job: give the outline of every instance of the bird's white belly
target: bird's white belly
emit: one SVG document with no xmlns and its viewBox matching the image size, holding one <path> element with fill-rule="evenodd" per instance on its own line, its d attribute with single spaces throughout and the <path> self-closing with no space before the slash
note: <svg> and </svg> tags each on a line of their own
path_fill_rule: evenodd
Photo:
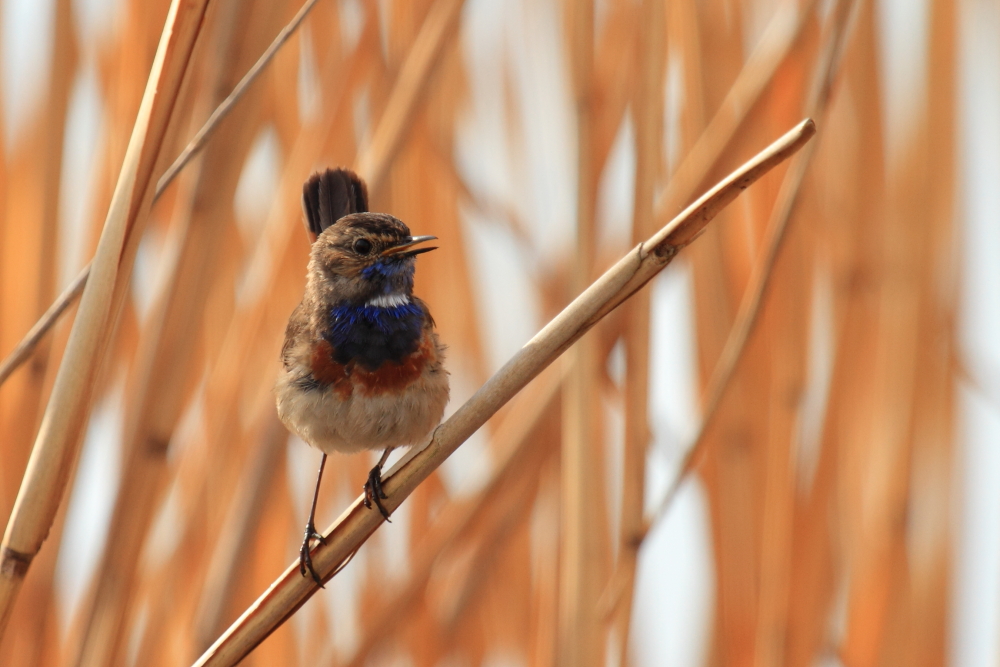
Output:
<svg viewBox="0 0 1000 667">
<path fill-rule="evenodd" d="M 282 375 L 276 388 L 278 413 L 283 423 L 308 443 L 327 453 L 336 451 L 348 453 L 364 450 L 378 450 L 420 443 L 440 421 L 448 398 L 448 385 L 446 373 L 427 374 L 399 391 L 370 395 L 355 392 L 344 398 L 332 388 L 306 390 L 295 385 L 288 373 Z"/>
</svg>

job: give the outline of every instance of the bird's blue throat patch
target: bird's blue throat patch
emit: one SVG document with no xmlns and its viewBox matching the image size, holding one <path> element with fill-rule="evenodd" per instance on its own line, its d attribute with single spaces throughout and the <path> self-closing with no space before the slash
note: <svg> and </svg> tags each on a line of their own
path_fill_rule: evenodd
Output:
<svg viewBox="0 0 1000 667">
<path fill-rule="evenodd" d="M 360 305 L 342 305 L 334 307 L 330 313 L 330 325 L 325 337 L 334 349 L 333 360 L 342 365 L 354 361 L 369 370 L 375 370 L 387 361 L 399 362 L 418 348 L 425 314 L 421 305 L 411 302 L 402 305 L 383 307 Z"/>
<path fill-rule="evenodd" d="M 372 283 L 383 283 L 383 292 L 408 292 L 412 290 L 415 267 L 412 262 L 390 260 L 388 261 L 378 261 L 362 269 L 361 276 Z"/>
</svg>

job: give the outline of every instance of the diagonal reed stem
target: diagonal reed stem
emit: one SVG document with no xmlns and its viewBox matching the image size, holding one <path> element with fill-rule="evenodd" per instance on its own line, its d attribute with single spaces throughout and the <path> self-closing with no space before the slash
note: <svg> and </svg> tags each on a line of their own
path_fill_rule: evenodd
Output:
<svg viewBox="0 0 1000 667">
<path fill-rule="evenodd" d="M 676 253 L 697 238 L 713 218 L 751 184 L 799 150 L 816 133 L 813 121 L 806 119 L 719 183 L 646 241 L 638 245 L 580 295 L 533 338 L 444 423 L 437 428 L 424 448 L 414 448 L 390 471 L 384 486 L 388 496 L 385 505 L 392 512 L 440 465 L 490 417 L 596 323 L 641 288 L 671 262 Z M 292 564 L 195 663 L 197 667 L 235 665 L 319 590 L 315 582 L 299 575 L 297 562 Z M 330 579 L 340 565 L 364 543 L 383 521 L 380 515 L 364 508 L 360 497 L 325 531 L 326 543 L 317 548 L 312 560 L 325 581 Z"/>
<path fill-rule="evenodd" d="M 22 340 L 0 365 L 0 385 L 22 364 L 30 357 L 38 343 L 82 292 L 86 284 L 90 271 L 90 263 L 84 269 L 52 304 L 38 321 L 32 327 Z"/>
</svg>

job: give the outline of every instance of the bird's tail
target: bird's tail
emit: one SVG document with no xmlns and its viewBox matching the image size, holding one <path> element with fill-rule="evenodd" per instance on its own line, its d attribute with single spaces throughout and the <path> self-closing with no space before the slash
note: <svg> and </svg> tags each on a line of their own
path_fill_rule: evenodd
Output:
<svg viewBox="0 0 1000 667">
<path fill-rule="evenodd" d="M 305 224 L 311 240 L 315 241 L 316 237 L 342 217 L 351 213 L 368 212 L 368 201 L 367 188 L 363 180 L 351 170 L 340 168 L 314 173 L 303 186 L 303 208 L 305 216 Z"/>
</svg>

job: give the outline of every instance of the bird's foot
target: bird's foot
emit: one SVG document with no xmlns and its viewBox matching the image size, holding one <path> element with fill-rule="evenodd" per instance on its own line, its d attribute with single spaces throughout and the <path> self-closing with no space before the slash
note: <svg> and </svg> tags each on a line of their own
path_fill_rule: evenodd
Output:
<svg viewBox="0 0 1000 667">
<path fill-rule="evenodd" d="M 364 486 L 364 504 L 369 510 L 373 501 L 386 521 L 390 522 L 390 515 L 380 500 L 389 498 L 382 489 L 381 466 L 377 464 L 370 472 L 367 481 Z"/>
<path fill-rule="evenodd" d="M 316 531 L 314 523 L 310 520 L 306 526 L 304 538 L 300 551 L 300 573 L 304 578 L 308 572 L 319 587 L 324 588 L 322 580 L 314 568 L 311 557 L 311 543 L 314 539 L 325 545 L 326 541 L 324 537 Z"/>
</svg>

